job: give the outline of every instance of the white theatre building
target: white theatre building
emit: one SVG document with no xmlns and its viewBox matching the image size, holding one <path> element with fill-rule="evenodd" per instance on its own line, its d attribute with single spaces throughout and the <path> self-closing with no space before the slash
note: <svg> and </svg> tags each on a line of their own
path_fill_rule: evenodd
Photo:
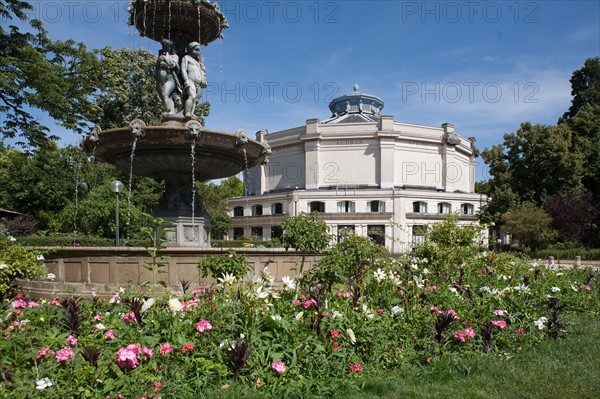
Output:
<svg viewBox="0 0 600 399">
<path fill-rule="evenodd" d="M 321 218 L 327 222 L 335 236 L 340 237 L 343 230 L 353 231 L 357 234 L 371 237 L 395 253 L 408 251 L 412 243 L 422 240 L 423 229 L 426 225 L 440 221 L 446 214 L 458 212 L 460 223 L 477 223 L 476 213 L 486 198 L 474 192 L 474 172 L 475 159 L 478 155 L 474 138 L 465 138 L 455 131 L 453 124 L 445 123 L 439 127 L 423 126 L 394 121 L 393 116 L 382 115 L 383 101 L 376 96 L 360 93 L 356 85 L 353 93 L 336 98 L 328 105 L 333 115 L 327 120 L 308 119 L 303 126 L 272 133 L 257 132 L 256 139 L 269 145 L 272 151 L 267 163 L 250 169 L 244 176 L 246 195 L 229 200 L 233 226 L 228 239 L 255 236 L 265 240 L 281 236 L 280 226 L 284 216 L 318 211 Z"/>
</svg>

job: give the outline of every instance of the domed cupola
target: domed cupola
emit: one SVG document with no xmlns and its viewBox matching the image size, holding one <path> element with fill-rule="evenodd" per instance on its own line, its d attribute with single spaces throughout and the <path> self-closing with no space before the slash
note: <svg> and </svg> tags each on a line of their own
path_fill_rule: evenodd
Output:
<svg viewBox="0 0 600 399">
<path fill-rule="evenodd" d="M 382 100 L 376 96 L 359 92 L 359 86 L 355 83 L 353 93 L 340 96 L 334 99 L 330 102 L 329 107 L 332 113 L 332 117 L 323 123 L 333 123 L 342 122 L 346 123 L 359 122 L 371 122 L 379 120 L 384 104 Z"/>
</svg>

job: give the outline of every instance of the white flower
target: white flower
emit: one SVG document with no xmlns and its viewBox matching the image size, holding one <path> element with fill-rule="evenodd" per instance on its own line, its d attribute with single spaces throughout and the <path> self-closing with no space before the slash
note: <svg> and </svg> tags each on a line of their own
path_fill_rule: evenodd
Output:
<svg viewBox="0 0 600 399">
<path fill-rule="evenodd" d="M 14 242 L 16 241 L 16 238 L 12 236 L 7 237 L 9 238 L 9 241 Z"/>
<path fill-rule="evenodd" d="M 418 265 L 415 263 L 411 263 L 410 268 L 415 271 L 418 270 Z M 414 261 L 415 260 L 411 261 L 414 262 Z"/>
<path fill-rule="evenodd" d="M 295 319 L 299 321 L 300 320 L 303 318 L 304 311 L 303 313 L 302 311 L 300 312 L 295 315 Z"/>
<path fill-rule="evenodd" d="M 56 279 L 56 275 L 53 273 L 48 273 L 47 275 L 47 279 L 50 281 L 55 281 Z"/>
<path fill-rule="evenodd" d="M 268 266 L 265 266 L 261 274 L 261 278 L 269 283 L 271 283 L 275 280 L 274 279 L 270 271 Z"/>
<path fill-rule="evenodd" d="M 284 276 L 283 278 L 282 276 L 282 282 L 284 285 L 284 290 L 292 290 L 292 291 L 296 289 L 296 285 L 295 280 L 288 276 Z"/>
<path fill-rule="evenodd" d="M 343 314 L 340 312 L 336 310 L 334 310 L 331 315 L 331 318 L 339 318 L 343 317 Z"/>
<path fill-rule="evenodd" d="M 104 330 L 105 328 L 104 324 L 100 323 L 99 323 L 95 325 L 95 329 L 100 330 Z"/>
<path fill-rule="evenodd" d="M 118 291 L 120 293 L 125 293 L 125 288 L 121 287 L 120 287 Z"/>
<path fill-rule="evenodd" d="M 347 334 L 352 344 L 355 344 L 356 342 L 356 337 L 352 329 L 350 328 L 349 327 L 346 331 Z"/>
<path fill-rule="evenodd" d="M 422 271 L 423 274 L 426 275 L 430 273 L 428 272 L 430 272 L 428 268 L 424 268 Z"/>
<path fill-rule="evenodd" d="M 554 293 L 559 292 L 562 290 L 558 287 L 552 287 L 551 290 Z"/>
<path fill-rule="evenodd" d="M 547 318 L 542 316 L 537 320 L 533 322 L 539 330 L 543 330 L 548 320 Z"/>
<path fill-rule="evenodd" d="M 573 284 L 571 284 L 570 287 L 573 291 L 577 292 L 578 290 L 578 288 Z"/>
<path fill-rule="evenodd" d="M 279 315 L 272 315 L 271 318 L 272 320 L 277 321 L 277 322 L 282 320 L 282 317 Z"/>
<path fill-rule="evenodd" d="M 404 313 L 404 309 L 398 306 L 393 306 L 391 310 L 391 314 L 393 317 L 399 314 L 403 314 Z"/>
<path fill-rule="evenodd" d="M 170 308 L 172 312 L 177 312 L 181 311 L 183 307 L 181 303 L 178 298 L 171 298 L 168 303 Z"/>
<path fill-rule="evenodd" d="M 386 278 L 386 274 L 385 271 L 380 268 L 378 268 L 374 273 L 374 277 L 377 282 L 379 283 L 385 279 Z"/>
<path fill-rule="evenodd" d="M 223 284 L 233 285 L 235 283 L 236 279 L 235 275 L 231 274 L 230 274 L 226 272 L 226 273 L 223 274 L 223 276 L 218 278 L 217 280 Z"/>
<path fill-rule="evenodd" d="M 146 312 L 153 306 L 155 302 L 155 298 L 150 298 L 145 300 L 144 299 L 143 304 L 141 310 L 142 312 Z"/>
<path fill-rule="evenodd" d="M 41 255 L 39 255 L 35 258 L 39 261 L 43 261 L 45 260 L 44 256 L 40 254 Z"/>
<path fill-rule="evenodd" d="M 372 311 L 366 306 L 368 305 L 364 304 L 362 306 L 362 310 L 364 314 L 367 319 L 373 319 L 374 315 Z"/>
<path fill-rule="evenodd" d="M 254 291 L 255 294 L 257 298 L 262 299 L 264 299 L 268 297 L 269 295 L 269 291 L 270 290 L 266 289 L 263 290 L 264 287 L 261 285 L 262 286 L 258 286 Z"/>
<path fill-rule="evenodd" d="M 0 264 L 0 270 L 7 268 L 8 268 L 8 265 L 6 264 Z"/>
<path fill-rule="evenodd" d="M 36 389 L 41 390 L 42 390 L 53 385 L 53 384 L 47 377 L 39 380 L 36 380 Z"/>
</svg>

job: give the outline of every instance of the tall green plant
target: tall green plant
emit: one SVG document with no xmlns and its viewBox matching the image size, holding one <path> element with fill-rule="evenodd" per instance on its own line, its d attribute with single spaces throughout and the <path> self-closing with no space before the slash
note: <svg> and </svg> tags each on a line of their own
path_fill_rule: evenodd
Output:
<svg viewBox="0 0 600 399">
<path fill-rule="evenodd" d="M 160 274 L 166 273 L 165 267 L 168 265 L 165 260 L 169 259 L 169 256 L 159 255 L 159 251 L 167 247 L 163 245 L 167 240 L 163 234 L 174 232 L 175 228 L 165 227 L 171 224 L 171 223 L 161 218 L 157 218 L 147 214 L 143 214 L 150 219 L 150 226 L 145 226 L 141 228 L 142 234 L 150 239 L 151 245 L 147 247 L 148 254 L 150 255 L 151 261 L 144 262 L 143 267 L 151 273 L 151 280 L 140 283 L 141 287 L 147 287 L 156 284 L 156 280 Z M 165 288 L 168 284 L 163 280 L 159 280 L 158 283 Z"/>
</svg>

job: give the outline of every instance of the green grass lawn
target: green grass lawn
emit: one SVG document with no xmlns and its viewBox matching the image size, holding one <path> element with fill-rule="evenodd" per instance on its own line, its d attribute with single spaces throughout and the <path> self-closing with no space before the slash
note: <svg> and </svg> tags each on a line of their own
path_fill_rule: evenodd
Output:
<svg viewBox="0 0 600 399">
<path fill-rule="evenodd" d="M 446 365 L 437 365 L 433 370 L 409 371 L 403 374 L 376 379 L 366 382 L 362 390 L 351 397 L 372 398 L 500 398 L 571 399 L 600 398 L 600 318 L 585 318 L 569 319 L 567 325 L 567 333 L 562 339 L 545 341 L 532 348 L 527 348 L 509 359 L 501 355 L 489 356 L 466 359 L 459 368 Z"/>
<path fill-rule="evenodd" d="M 579 317 L 567 319 L 566 334 L 557 340 L 547 340 L 531 348 L 524 348 L 522 352 L 514 354 L 473 355 L 467 358 L 456 359 L 450 364 L 438 363 L 434 366 L 415 367 L 407 371 L 376 375 L 365 373 L 358 382 L 361 388 L 339 389 L 331 395 L 312 394 L 306 397 L 328 397 L 344 399 L 365 398 L 445 398 L 468 399 L 472 398 L 491 399 L 507 398 L 556 399 L 600 399 L 600 317 Z M 264 398 L 265 394 L 258 391 L 243 391 L 234 386 L 219 393 L 208 394 L 208 397 L 233 398 Z"/>
</svg>

